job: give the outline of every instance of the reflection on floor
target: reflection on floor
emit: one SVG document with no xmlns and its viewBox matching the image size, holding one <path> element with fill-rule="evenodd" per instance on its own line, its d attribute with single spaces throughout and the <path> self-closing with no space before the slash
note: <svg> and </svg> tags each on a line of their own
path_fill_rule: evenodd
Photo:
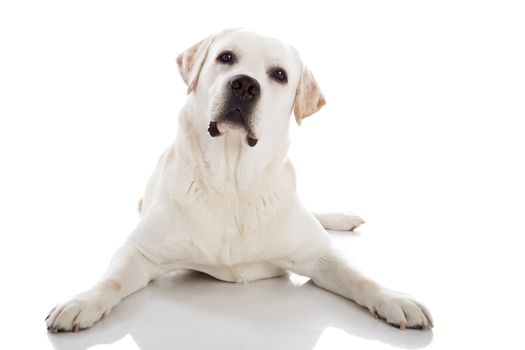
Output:
<svg viewBox="0 0 525 350">
<path fill-rule="evenodd" d="M 371 317 L 368 311 L 340 297 L 316 287 L 304 277 L 293 275 L 246 284 L 235 284 L 218 281 L 206 275 L 198 273 L 190 273 L 174 277 L 169 283 L 153 284 L 126 299 L 114 309 L 111 315 L 91 329 L 75 334 L 49 335 L 49 339 L 56 349 L 86 349 L 99 344 L 119 343 L 120 347 L 160 350 L 176 348 L 187 349 L 332 349 L 342 344 L 345 337 L 352 337 L 352 344 L 365 345 L 371 340 L 402 348 L 422 348 L 432 341 L 432 331 L 399 330 Z"/>
</svg>

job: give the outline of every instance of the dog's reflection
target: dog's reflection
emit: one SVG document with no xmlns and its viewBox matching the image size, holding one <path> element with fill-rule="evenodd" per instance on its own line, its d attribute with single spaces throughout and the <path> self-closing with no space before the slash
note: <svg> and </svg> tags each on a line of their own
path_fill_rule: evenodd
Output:
<svg viewBox="0 0 525 350">
<path fill-rule="evenodd" d="M 196 271 L 175 276 L 158 284 L 153 284 L 129 297 L 116 307 L 109 316 L 90 329 L 77 333 L 49 334 L 49 340 L 56 349 L 86 349 L 98 344 L 107 344 L 116 342 L 130 334 L 139 349 L 214 349 L 218 348 L 231 349 L 313 349 L 326 329 L 325 338 L 336 328 L 351 336 L 383 342 L 399 348 L 422 348 L 432 341 L 432 331 L 399 330 L 371 317 L 368 311 L 350 301 L 318 288 L 304 278 L 293 275 L 245 284 L 225 283 Z"/>
</svg>

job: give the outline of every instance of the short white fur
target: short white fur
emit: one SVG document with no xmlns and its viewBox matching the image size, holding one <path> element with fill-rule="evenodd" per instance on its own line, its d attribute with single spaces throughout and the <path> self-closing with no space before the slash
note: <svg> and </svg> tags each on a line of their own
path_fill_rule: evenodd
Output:
<svg viewBox="0 0 525 350">
<path fill-rule="evenodd" d="M 432 320 L 427 308 L 407 295 L 392 291 L 358 273 L 333 245 L 325 229 L 352 230 L 364 222 L 361 218 L 347 214 L 311 214 L 302 204 L 296 192 L 294 168 L 287 156 L 290 115 L 295 106 L 297 121 L 316 112 L 325 102 L 315 81 L 295 50 L 287 44 L 243 30 L 226 30 L 204 40 L 181 55 L 178 60 L 182 75 L 188 86 L 189 96 L 179 115 L 179 132 L 174 142 L 162 155 L 150 179 L 141 203 L 141 220 L 122 247 L 116 252 L 108 269 L 99 282 L 90 289 L 53 308 L 46 319 L 48 330 L 53 332 L 86 329 L 107 315 L 123 298 L 144 287 L 151 281 L 173 271 L 184 270 L 198 270 L 228 282 L 247 282 L 278 276 L 290 271 L 310 277 L 315 284 L 349 299 L 369 309 L 371 313 L 402 329 L 406 327 L 426 329 L 432 327 Z M 254 116 L 254 129 L 259 140 L 255 147 L 247 146 L 245 132 L 220 125 L 222 136 L 211 138 L 206 127 L 223 100 L 225 83 L 235 74 L 246 74 L 256 79 L 261 86 L 261 97 Z M 267 69 L 274 64 L 285 67 L 288 73 L 288 84 L 280 84 L 268 78 Z M 231 66 L 219 65 L 214 58 L 225 48 L 238 53 L 238 62 Z"/>
</svg>

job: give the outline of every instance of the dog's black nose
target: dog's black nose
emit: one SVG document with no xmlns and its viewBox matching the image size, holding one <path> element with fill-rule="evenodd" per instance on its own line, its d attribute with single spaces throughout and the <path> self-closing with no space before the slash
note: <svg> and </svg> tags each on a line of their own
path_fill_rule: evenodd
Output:
<svg viewBox="0 0 525 350">
<path fill-rule="evenodd" d="M 233 77 L 229 84 L 231 90 L 234 96 L 242 100 L 251 100 L 257 98 L 260 94 L 260 87 L 258 82 L 254 79 L 246 75 L 238 75 Z"/>
</svg>

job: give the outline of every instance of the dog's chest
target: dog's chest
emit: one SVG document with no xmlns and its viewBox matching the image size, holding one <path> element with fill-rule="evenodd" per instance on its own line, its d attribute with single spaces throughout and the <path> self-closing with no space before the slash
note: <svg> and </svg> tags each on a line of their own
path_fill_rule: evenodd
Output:
<svg viewBox="0 0 525 350">
<path fill-rule="evenodd" d="M 194 253 L 192 257 L 194 263 L 219 266 L 233 266 L 233 265 L 267 260 L 274 254 L 276 241 L 275 237 L 278 233 L 277 222 L 278 213 L 276 207 L 270 206 L 268 202 L 264 206 L 260 197 L 256 197 L 249 201 L 240 201 L 236 199 L 230 199 L 225 197 L 222 201 L 216 202 L 212 205 L 206 205 L 201 208 L 196 208 L 195 212 L 200 218 L 196 223 L 191 237 Z"/>
<path fill-rule="evenodd" d="M 171 198 L 177 198 L 174 215 L 178 220 L 174 232 L 175 244 L 171 246 L 179 257 L 183 252 L 185 262 L 197 264 L 219 266 L 232 266 L 238 264 L 267 261 L 277 255 L 276 250 L 283 245 L 283 235 L 287 232 L 283 224 L 290 208 L 293 208 L 294 181 L 291 172 L 281 171 L 272 175 L 262 174 L 258 177 L 262 180 L 248 186 L 249 190 L 239 184 L 239 179 L 245 176 L 228 176 L 218 179 L 194 167 L 184 167 L 180 166 L 175 168 L 175 181 L 170 191 Z M 224 173 L 219 163 L 209 169 L 217 169 L 218 174 Z M 185 252 L 176 247 L 182 242 Z M 186 174 L 181 171 L 188 168 Z"/>
<path fill-rule="evenodd" d="M 213 222 L 210 228 L 210 235 L 205 234 L 206 240 L 199 245 L 200 250 L 211 259 L 212 264 L 229 266 L 241 263 L 257 261 L 263 257 L 266 243 L 272 234 L 268 215 L 259 208 L 247 205 L 243 208 L 236 205 L 225 205 L 217 210 L 210 211 Z"/>
</svg>

